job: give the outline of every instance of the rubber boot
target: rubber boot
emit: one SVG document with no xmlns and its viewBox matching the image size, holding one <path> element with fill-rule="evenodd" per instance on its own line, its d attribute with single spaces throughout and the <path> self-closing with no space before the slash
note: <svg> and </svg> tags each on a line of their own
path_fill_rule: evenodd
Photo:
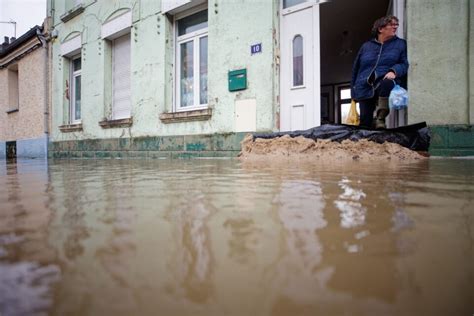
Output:
<svg viewBox="0 0 474 316">
<path fill-rule="evenodd" d="M 375 128 L 378 129 L 384 129 L 386 128 L 385 119 L 389 114 L 389 109 L 388 98 L 386 97 L 379 97 L 378 99 L 378 103 L 376 109 L 376 113 Z"/>
</svg>

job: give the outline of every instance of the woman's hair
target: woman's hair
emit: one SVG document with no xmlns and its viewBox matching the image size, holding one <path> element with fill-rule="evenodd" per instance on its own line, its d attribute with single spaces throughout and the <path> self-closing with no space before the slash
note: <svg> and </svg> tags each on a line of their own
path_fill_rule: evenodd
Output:
<svg viewBox="0 0 474 316">
<path fill-rule="evenodd" d="M 376 20 L 373 25 L 371 32 L 371 35 L 376 38 L 379 33 L 379 28 L 382 28 L 389 24 L 393 21 L 395 21 L 398 23 L 399 21 L 397 17 L 392 15 L 387 15 Z"/>
</svg>

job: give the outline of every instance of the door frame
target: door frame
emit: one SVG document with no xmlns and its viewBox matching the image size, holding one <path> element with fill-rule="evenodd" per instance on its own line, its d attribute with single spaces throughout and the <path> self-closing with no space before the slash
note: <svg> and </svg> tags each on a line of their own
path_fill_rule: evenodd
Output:
<svg viewBox="0 0 474 316">
<path fill-rule="evenodd" d="M 282 45 L 283 40 L 282 35 L 283 18 L 287 15 L 299 11 L 311 8 L 312 12 L 313 37 L 312 48 L 313 55 L 309 57 L 313 59 L 313 69 L 305 73 L 311 74 L 313 78 L 312 105 L 312 127 L 321 125 L 321 112 L 320 95 L 321 91 L 320 82 L 320 40 L 319 17 L 320 14 L 319 9 L 319 5 L 327 0 L 310 0 L 288 8 L 283 9 L 283 0 L 279 0 L 279 6 L 280 10 L 279 19 L 279 24 L 280 28 L 279 37 L 280 49 Z M 282 97 L 283 91 L 282 86 L 282 73 L 281 69 L 284 62 L 280 60 L 279 81 L 280 109 L 280 115 L 278 124 L 280 131 L 282 125 L 286 125 L 282 121 L 285 119 L 282 115 Z M 286 62 L 291 64 L 291 60 Z M 281 56 L 281 48 L 280 50 L 280 58 Z"/>
</svg>

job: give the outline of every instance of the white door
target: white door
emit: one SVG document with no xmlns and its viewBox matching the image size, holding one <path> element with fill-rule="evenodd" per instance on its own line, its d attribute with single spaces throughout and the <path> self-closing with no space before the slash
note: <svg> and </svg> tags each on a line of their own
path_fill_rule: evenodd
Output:
<svg viewBox="0 0 474 316">
<path fill-rule="evenodd" d="M 281 57 L 280 74 L 280 130 L 285 131 L 306 129 L 320 125 L 320 73 L 319 26 L 319 7 L 316 1 L 292 0 L 282 0 L 280 32 Z"/>
<path fill-rule="evenodd" d="M 112 61 L 113 73 L 113 80 L 112 84 L 113 88 L 113 119 L 117 119 L 130 118 L 131 114 L 131 88 L 130 90 L 131 79 L 130 56 L 131 58 L 130 43 L 130 34 L 127 34 L 118 38 L 113 41 Z"/>
</svg>

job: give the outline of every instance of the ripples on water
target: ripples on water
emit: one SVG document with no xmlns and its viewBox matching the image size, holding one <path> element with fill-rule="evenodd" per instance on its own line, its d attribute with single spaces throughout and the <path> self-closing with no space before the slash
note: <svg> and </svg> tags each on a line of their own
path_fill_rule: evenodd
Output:
<svg viewBox="0 0 474 316">
<path fill-rule="evenodd" d="M 0 315 L 333 315 L 362 314 L 385 315 L 470 315 L 474 312 L 474 262 L 473 251 L 474 229 L 474 160 L 443 160 L 439 159 L 406 164 L 316 162 L 312 165 L 243 164 L 234 160 L 110 160 L 32 161 L 0 162 Z"/>
</svg>

